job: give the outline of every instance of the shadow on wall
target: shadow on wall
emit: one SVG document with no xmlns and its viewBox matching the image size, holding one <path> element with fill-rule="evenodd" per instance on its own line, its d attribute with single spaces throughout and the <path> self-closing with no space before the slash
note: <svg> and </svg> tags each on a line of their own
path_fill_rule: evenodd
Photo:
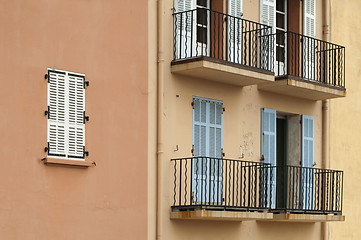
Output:
<svg viewBox="0 0 361 240">
<path fill-rule="evenodd" d="M 280 222 L 256 222 L 256 227 L 255 231 L 258 235 L 257 239 L 267 239 L 272 240 L 270 239 L 285 240 L 316 240 L 320 239 L 321 223 L 302 223 Z"/>
<path fill-rule="evenodd" d="M 171 221 L 170 233 L 165 234 L 169 236 L 165 239 L 181 240 L 183 239 L 192 240 L 241 240 L 239 239 L 255 240 L 320 240 L 320 232 L 321 228 L 319 223 L 296 223 L 274 222 L 257 222 L 253 221 L 249 222 L 237 222 L 215 221 L 181 220 Z"/>
</svg>

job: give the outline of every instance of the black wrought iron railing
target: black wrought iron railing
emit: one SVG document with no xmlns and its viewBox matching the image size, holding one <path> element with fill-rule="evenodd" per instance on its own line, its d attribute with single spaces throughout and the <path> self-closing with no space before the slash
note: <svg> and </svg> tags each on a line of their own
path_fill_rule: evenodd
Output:
<svg viewBox="0 0 361 240">
<path fill-rule="evenodd" d="M 274 62 L 274 54 L 272 28 L 266 25 L 211 10 L 202 8 L 173 14 L 174 18 L 174 61 L 202 57 L 206 57 L 248 66 L 273 72 Z"/>
<path fill-rule="evenodd" d="M 227 210 L 235 209 L 242 210 L 248 210 L 267 209 L 272 203 L 271 201 L 273 192 L 272 185 L 266 184 L 267 179 L 274 177 L 267 175 L 272 172 L 263 168 L 264 164 L 257 162 L 234 160 L 221 158 L 201 157 L 190 157 L 188 158 L 172 159 L 174 170 L 173 206 L 173 210 L 205 208 L 213 208 Z"/>
<path fill-rule="evenodd" d="M 276 60 L 274 70 L 277 76 L 283 76 L 285 75 L 298 77 L 310 81 L 319 83 L 330 86 L 345 88 L 345 47 L 311 37 L 308 37 L 298 33 L 278 31 L 275 35 L 275 56 Z"/>
<path fill-rule="evenodd" d="M 270 182 L 273 186 L 273 194 L 274 200 L 271 206 L 272 211 L 287 212 L 316 213 L 314 214 L 331 214 L 342 215 L 343 187 L 343 172 L 334 170 L 291 166 L 264 166 L 264 168 L 269 169 L 273 178 Z"/>
<path fill-rule="evenodd" d="M 174 211 L 181 210 L 208 209 L 226 210 L 261 211 L 297 213 L 324 214 L 330 214 L 341 215 L 343 198 L 343 172 L 334 170 L 291 166 L 273 166 L 259 162 L 244 161 L 220 158 L 204 157 L 190 157 L 186 158 L 172 159 L 173 165 L 173 204 L 172 208 Z"/>
</svg>

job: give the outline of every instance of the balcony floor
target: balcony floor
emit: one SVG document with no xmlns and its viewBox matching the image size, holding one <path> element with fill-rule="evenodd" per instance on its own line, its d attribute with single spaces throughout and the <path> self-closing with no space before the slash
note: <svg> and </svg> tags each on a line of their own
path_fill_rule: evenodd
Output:
<svg viewBox="0 0 361 240">
<path fill-rule="evenodd" d="M 326 222 L 341 221 L 345 221 L 345 216 L 341 215 L 335 215 L 331 214 L 327 215 L 317 214 L 304 214 L 284 213 L 280 213 L 278 214 L 274 213 L 272 217 L 272 219 L 262 219 L 257 221 L 268 221 L 289 222 L 310 222 L 308 223 L 317 222 Z"/>
<path fill-rule="evenodd" d="M 206 57 L 198 57 L 194 58 L 174 61 L 171 64 L 171 69 L 172 73 L 198 78 L 224 83 L 240 86 L 245 86 L 259 84 L 261 83 L 274 82 L 274 73 L 264 70 L 230 62 L 222 60 Z"/>
<path fill-rule="evenodd" d="M 321 83 L 305 80 L 301 78 L 290 76 L 282 76 L 280 77 L 276 77 L 276 81 L 271 83 L 266 83 L 258 85 L 258 89 L 260 90 L 296 97 L 312 100 L 323 100 L 342 97 L 346 97 L 346 89 L 327 85 Z"/>
<path fill-rule="evenodd" d="M 205 210 L 180 211 L 170 211 L 170 219 L 175 220 L 202 220 L 231 221 L 242 222 L 240 221 L 263 220 L 272 220 L 273 214 L 271 213 L 262 212 L 230 211 Z"/>
</svg>

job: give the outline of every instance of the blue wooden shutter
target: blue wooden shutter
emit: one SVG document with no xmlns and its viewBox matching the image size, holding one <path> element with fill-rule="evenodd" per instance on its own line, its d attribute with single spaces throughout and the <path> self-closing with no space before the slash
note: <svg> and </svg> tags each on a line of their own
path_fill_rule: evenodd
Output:
<svg viewBox="0 0 361 240">
<path fill-rule="evenodd" d="M 263 108 L 261 116 L 262 120 L 262 124 L 261 149 L 264 160 L 265 163 L 269 163 L 274 166 L 276 165 L 276 110 Z"/>
<path fill-rule="evenodd" d="M 303 208 L 308 209 L 312 209 L 313 203 L 313 182 L 314 176 L 313 178 L 314 170 L 313 172 L 314 158 L 314 119 L 312 116 L 302 115 L 302 167 L 303 167 L 301 179 L 302 188 L 301 196 L 303 200 Z"/>
<path fill-rule="evenodd" d="M 276 110 L 263 108 L 261 114 L 261 152 L 265 163 L 269 163 L 272 166 L 276 166 Z M 266 183 L 266 190 L 264 193 L 267 199 L 265 201 L 268 205 L 265 207 L 270 207 L 274 208 L 276 199 L 276 167 L 267 168 L 267 178 L 265 179 Z"/>
<path fill-rule="evenodd" d="M 201 202 L 206 203 L 220 201 L 220 197 L 213 194 L 209 194 L 209 191 L 221 194 L 221 191 L 216 190 L 220 188 L 222 179 L 221 178 L 222 172 L 221 161 L 212 158 L 221 158 L 223 138 L 223 106 L 221 102 L 209 99 L 193 97 L 193 145 L 195 158 L 193 164 L 193 190 L 192 188 L 195 203 L 199 203 Z"/>
</svg>

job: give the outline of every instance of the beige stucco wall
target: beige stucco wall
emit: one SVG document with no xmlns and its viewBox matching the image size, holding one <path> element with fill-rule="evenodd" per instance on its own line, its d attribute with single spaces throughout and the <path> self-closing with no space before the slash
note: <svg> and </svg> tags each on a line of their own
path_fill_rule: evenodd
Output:
<svg viewBox="0 0 361 240">
<path fill-rule="evenodd" d="M 230 240 L 241 239 L 309 239 L 313 240 L 321 239 L 321 223 L 280 223 L 272 222 L 264 223 L 252 221 L 239 223 L 231 222 L 190 221 L 170 220 L 170 207 L 173 202 L 173 166 L 170 159 L 174 158 L 191 156 L 192 140 L 192 96 L 196 96 L 214 99 L 222 100 L 226 109 L 223 116 L 224 138 L 223 146 L 227 158 L 260 161 L 261 107 L 269 108 L 291 113 L 312 115 L 315 119 L 315 161 L 317 167 L 321 167 L 322 125 L 322 105 L 320 101 L 311 101 L 258 91 L 257 86 L 240 87 L 172 74 L 170 68 L 170 64 L 173 58 L 173 38 L 172 14 L 173 0 L 164 0 L 164 20 L 165 24 L 164 33 L 164 52 L 165 68 L 163 73 L 165 86 L 164 97 L 164 108 L 162 114 L 164 122 L 164 144 L 163 148 L 164 152 L 161 164 L 161 187 L 162 193 L 160 222 L 162 231 L 158 233 L 160 239 L 167 239 L 178 240 L 189 239 L 193 240 L 224 239 Z M 245 18 L 259 21 L 259 1 L 246 1 L 242 4 Z M 240 146 L 241 148 L 245 158 L 241 158 Z M 322 1 L 317 1 L 318 7 Z M 318 12 L 322 12 L 319 6 Z M 318 28 L 317 32 L 323 31 Z"/>
<path fill-rule="evenodd" d="M 332 168 L 344 170 L 344 182 L 343 211 L 346 218 L 346 223 L 330 223 L 330 240 L 343 239 L 361 239 L 360 216 L 361 212 L 359 198 L 360 200 L 361 188 L 360 182 L 361 178 L 359 172 L 361 168 L 360 156 L 359 152 L 361 147 L 360 142 L 361 124 L 360 126 L 361 110 L 360 92 L 361 88 L 360 82 L 361 70 L 361 48 L 359 39 L 361 30 L 360 24 L 361 20 L 360 14 L 361 10 L 361 1 L 345 0 L 331 0 L 331 41 L 346 46 L 346 79 L 347 97 L 345 98 L 331 101 L 331 132 L 330 141 L 331 145 L 330 154 Z"/>
<path fill-rule="evenodd" d="M 103 1 L 43 0 L 36 1 L 26 0 L 0 0 L 0 7 L 0 155 L 0 239 L 22 240 L 75 239 L 134 239 L 143 240 L 147 238 L 147 96 L 148 89 L 147 78 L 148 61 L 147 48 L 147 0 L 111 0 Z M 85 169 L 46 166 L 39 160 L 47 155 L 44 150 L 47 139 L 47 119 L 44 114 L 47 104 L 47 82 L 44 77 L 48 67 L 83 73 L 91 84 L 86 91 L 86 111 L 91 120 L 86 123 L 86 149 L 90 152 L 87 160 L 96 162 L 98 166 Z"/>
</svg>

